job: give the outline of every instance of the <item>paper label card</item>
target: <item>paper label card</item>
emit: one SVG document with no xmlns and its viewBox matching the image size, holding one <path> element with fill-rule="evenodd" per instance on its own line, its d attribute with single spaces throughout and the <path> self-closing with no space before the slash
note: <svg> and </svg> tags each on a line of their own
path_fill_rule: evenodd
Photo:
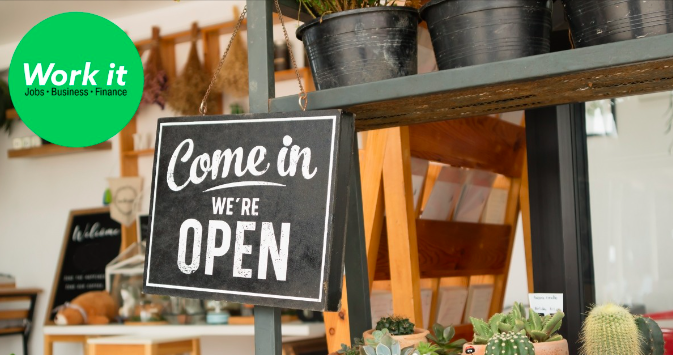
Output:
<svg viewBox="0 0 673 355">
<path fill-rule="evenodd" d="M 337 311 L 341 295 L 349 180 L 355 134 L 353 117 L 338 110 L 226 116 L 163 118 L 158 120 L 150 210 L 150 225 L 143 286 L 146 293 L 316 311 Z"/>
<path fill-rule="evenodd" d="M 545 315 L 552 314 L 556 313 L 559 310 L 563 311 L 563 293 L 556 294 L 552 293 L 532 293 L 528 295 L 531 309 L 537 313 Z"/>
</svg>

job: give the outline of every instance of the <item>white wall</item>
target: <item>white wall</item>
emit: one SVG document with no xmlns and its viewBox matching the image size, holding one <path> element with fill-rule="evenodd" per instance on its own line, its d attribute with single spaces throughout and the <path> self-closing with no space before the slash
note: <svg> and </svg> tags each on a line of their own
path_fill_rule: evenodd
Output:
<svg viewBox="0 0 673 355">
<path fill-rule="evenodd" d="M 106 178 L 119 176 L 119 148 L 116 136 L 112 140 L 112 151 L 80 153 L 76 154 L 32 159 L 8 159 L 5 152 L 11 148 L 11 138 L 33 135 L 23 123 L 18 122 L 11 137 L 0 131 L 0 272 L 16 276 L 18 287 L 39 287 L 45 291 L 38 299 L 33 332 L 30 344 L 33 353 L 41 353 L 43 348 L 42 327 L 69 211 L 75 209 L 101 206 L 104 191 L 107 187 Z M 245 3 L 241 1 L 228 1 L 224 2 L 204 1 L 175 2 L 169 1 L 164 9 L 111 20 L 125 30 L 133 40 L 145 39 L 150 36 L 152 26 L 157 25 L 166 34 L 189 29 L 193 20 L 205 26 L 233 19 L 232 6 L 237 5 L 241 11 Z M 226 344 L 229 354 L 243 353 L 236 350 L 236 346 L 251 349 L 252 337 L 242 338 L 205 338 L 202 344 L 203 355 L 221 353 Z M 154 132 L 157 118 L 174 115 L 169 109 L 163 111 L 156 106 L 140 108 L 137 119 L 139 132 Z M 0 354 L 22 354 L 20 337 L 0 337 Z M 146 192 L 150 190 L 152 157 L 140 157 L 139 162 L 139 172 L 144 178 Z M 299 66 L 303 66 L 303 50 L 301 42 L 295 39 L 296 22 L 288 22 L 287 26 Z M 82 354 L 81 346 L 73 344 L 60 343 L 55 346 L 55 355 Z M 276 92 L 278 97 L 298 93 L 297 82 L 288 81 L 277 84 Z M 16 44 L 0 45 L 0 71 L 5 68 Z M 179 71 L 186 62 L 189 44 L 185 43 L 176 47 L 176 63 Z M 246 110 L 248 106 L 247 98 L 235 99 L 225 97 L 225 110 L 229 113 L 229 104 L 235 101 L 242 103 Z M 273 33 L 276 39 L 283 39 L 281 27 L 276 26 Z M 146 198 L 142 205 L 143 212 L 148 210 L 149 202 Z M 230 37 L 222 36 L 221 43 L 223 49 Z"/>
<path fill-rule="evenodd" d="M 664 135 L 664 113 L 668 107 L 669 92 L 621 99 L 617 106 L 617 121 L 618 137 L 589 137 L 588 145 L 591 210 L 597 302 L 611 301 L 627 304 L 645 304 L 648 312 L 673 310 L 673 260 L 670 254 L 673 248 L 673 156 L 667 151 L 673 140 L 673 134 Z"/>
</svg>

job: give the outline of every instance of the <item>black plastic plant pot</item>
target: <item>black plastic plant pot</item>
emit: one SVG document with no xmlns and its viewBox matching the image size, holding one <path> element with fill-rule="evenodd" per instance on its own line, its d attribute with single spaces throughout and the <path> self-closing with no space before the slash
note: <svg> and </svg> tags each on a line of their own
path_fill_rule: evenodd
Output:
<svg viewBox="0 0 673 355">
<path fill-rule="evenodd" d="M 563 0 L 564 6 L 575 47 L 585 47 L 602 44 L 665 34 L 673 32 L 673 1 L 669 0 Z"/>
<path fill-rule="evenodd" d="M 438 68 L 442 70 L 513 59 L 522 57 L 548 53 L 550 48 L 552 0 L 432 0 L 421 8 L 420 13 L 423 20 L 427 22 L 434 50 Z"/>
<path fill-rule="evenodd" d="M 418 11 L 413 7 L 376 7 L 350 10 L 326 15 L 305 24 L 297 29 L 297 36 L 304 44 L 317 90 L 354 85 L 410 75 L 417 74 L 417 31 L 419 19 Z"/>
</svg>

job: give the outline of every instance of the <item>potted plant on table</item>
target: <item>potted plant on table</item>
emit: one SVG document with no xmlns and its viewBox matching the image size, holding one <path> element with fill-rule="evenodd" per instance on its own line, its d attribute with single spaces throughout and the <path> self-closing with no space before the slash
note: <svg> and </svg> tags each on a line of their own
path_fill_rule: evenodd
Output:
<svg viewBox="0 0 673 355">
<path fill-rule="evenodd" d="M 296 32 L 297 38 L 303 42 L 317 90 L 352 85 L 417 74 L 417 32 L 419 17 L 417 8 L 412 6 L 395 6 L 397 1 L 389 0 L 297 0 L 300 4 L 301 10 L 309 13 L 315 19 L 299 27 Z M 407 5 L 415 5 L 418 1 L 407 1 Z"/>
<path fill-rule="evenodd" d="M 513 333 L 526 336 L 533 345 L 536 354 L 541 355 L 568 355 L 569 353 L 567 341 L 558 334 L 556 332 L 560 329 L 562 320 L 564 316 L 563 312 L 559 311 L 553 315 L 549 315 L 541 317 L 530 308 L 528 318 L 525 318 L 525 310 L 521 304 L 515 303 L 512 311 L 506 314 L 499 313 L 492 316 L 487 323 L 481 319 L 471 318 L 474 330 L 474 335 L 473 342 L 465 344 L 463 349 L 465 354 L 473 354 L 478 355 L 485 354 L 488 342 L 495 337 L 503 333 Z"/>
<path fill-rule="evenodd" d="M 463 345 L 468 341 L 464 339 L 453 340 L 455 333 L 455 329 L 451 326 L 445 327 L 438 323 L 433 326 L 433 334 L 428 334 L 426 338 L 436 344 L 440 349 L 436 351 L 439 355 L 455 355 L 462 354 Z"/>
<path fill-rule="evenodd" d="M 377 337 L 382 337 L 388 334 L 404 348 L 411 346 L 415 347 L 420 343 L 425 341 L 426 337 L 429 333 L 427 329 L 415 328 L 415 325 L 406 318 L 392 316 L 390 317 L 382 317 L 377 323 L 376 328 L 365 332 L 363 336 L 365 343 Z"/>
<path fill-rule="evenodd" d="M 411 346 L 402 348 L 399 342 L 392 337 L 387 331 L 375 331 L 376 336 L 365 341 L 365 343 L 361 343 L 356 338 L 356 345 L 351 348 L 344 344 L 341 345 L 341 349 L 335 353 L 339 355 L 442 355 L 440 347 L 436 345 L 424 342 L 417 343 L 417 347 Z"/>
</svg>

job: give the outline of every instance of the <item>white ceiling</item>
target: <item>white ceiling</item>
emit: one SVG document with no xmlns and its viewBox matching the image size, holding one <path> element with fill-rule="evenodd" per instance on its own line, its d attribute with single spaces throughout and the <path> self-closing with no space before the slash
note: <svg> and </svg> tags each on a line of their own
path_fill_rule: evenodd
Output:
<svg viewBox="0 0 673 355">
<path fill-rule="evenodd" d="M 109 19 L 114 19 L 167 7 L 174 4 L 175 0 L 131 1 L 103 1 L 99 0 L 93 1 L 58 1 L 54 0 L 46 1 L 25 1 L 0 1 L 0 45 L 8 43 L 18 42 L 34 25 L 49 17 L 60 13 L 76 11 L 93 13 Z"/>
</svg>

